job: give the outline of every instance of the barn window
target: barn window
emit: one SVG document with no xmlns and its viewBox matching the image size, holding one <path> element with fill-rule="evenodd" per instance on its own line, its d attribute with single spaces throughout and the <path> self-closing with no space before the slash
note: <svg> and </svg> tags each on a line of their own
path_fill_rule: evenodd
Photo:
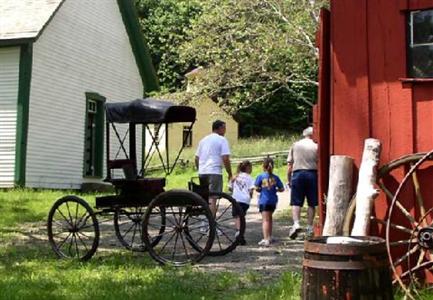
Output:
<svg viewBox="0 0 433 300">
<path fill-rule="evenodd" d="M 428 78 L 433 77 L 433 10 L 418 10 L 416 11 L 411 11 L 409 16 L 408 33 L 409 31 L 408 64 L 409 77 L 417 78 Z"/>
<path fill-rule="evenodd" d="M 183 134 L 182 139 L 183 143 L 183 147 L 192 147 L 192 131 L 191 131 L 189 126 L 184 126 L 183 129 Z"/>
<path fill-rule="evenodd" d="M 103 167 L 103 152 L 104 130 L 104 106 L 105 98 L 98 94 L 92 93 L 86 93 L 85 139 L 84 148 L 84 177 L 102 177 Z"/>
</svg>

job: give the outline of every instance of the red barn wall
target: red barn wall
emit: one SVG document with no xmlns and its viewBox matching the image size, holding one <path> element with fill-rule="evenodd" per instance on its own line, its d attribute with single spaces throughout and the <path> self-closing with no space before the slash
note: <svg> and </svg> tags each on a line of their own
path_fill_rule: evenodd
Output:
<svg viewBox="0 0 433 300">
<path fill-rule="evenodd" d="M 404 80 L 406 73 L 406 16 L 409 9 L 433 8 L 433 1 L 387 0 L 331 0 L 331 121 L 330 154 L 353 155 L 358 167 L 360 161 L 364 139 L 370 137 L 379 138 L 382 144 L 381 162 L 387 162 L 408 153 L 427 151 L 433 148 L 433 82 L 409 82 Z"/>
<path fill-rule="evenodd" d="M 381 163 L 386 163 L 403 155 L 416 152 L 427 151 L 433 148 L 433 82 L 410 82 L 406 80 L 406 16 L 409 9 L 433 7 L 433 1 L 387 0 L 331 0 L 331 63 L 330 104 L 331 108 L 330 131 L 329 153 L 337 155 L 351 155 L 359 168 L 364 140 L 369 137 L 377 138 L 382 141 Z"/>
<path fill-rule="evenodd" d="M 348 155 L 354 158 L 357 169 L 361 159 L 365 139 L 371 137 L 379 139 L 382 143 L 382 150 L 380 160 L 381 166 L 406 154 L 433 150 L 433 80 L 419 80 L 407 79 L 406 62 L 407 15 L 410 10 L 433 8 L 433 0 L 331 0 L 330 29 L 330 44 L 320 43 L 321 53 L 330 52 L 329 56 L 330 66 L 320 61 L 321 74 L 326 73 L 326 68 L 330 68 L 330 81 L 320 81 L 320 85 L 329 84 L 326 88 L 320 86 L 319 91 L 329 91 L 329 101 L 323 101 L 327 99 L 326 93 L 319 93 L 319 112 L 324 110 L 320 105 L 329 104 L 330 116 L 326 124 L 318 123 L 319 134 L 326 127 L 329 132 L 328 141 L 318 142 L 322 160 L 324 155 Z M 384 219 L 390 201 L 382 194 L 375 203 L 375 213 L 377 217 Z M 433 207 L 433 194 L 427 200 L 426 207 Z M 415 204 L 414 199 L 409 196 L 403 201 Z M 424 178 L 423 182 L 432 182 L 431 174 Z M 325 189 L 323 179 L 319 183 L 321 191 Z M 383 228 L 378 227 L 378 235 L 384 235 Z M 321 221 L 324 217 L 324 206 L 321 206 Z M 405 174 L 396 172 L 399 181 Z M 326 174 L 329 170 L 321 169 L 319 173 Z M 318 163 L 320 168 L 327 165 Z"/>
</svg>

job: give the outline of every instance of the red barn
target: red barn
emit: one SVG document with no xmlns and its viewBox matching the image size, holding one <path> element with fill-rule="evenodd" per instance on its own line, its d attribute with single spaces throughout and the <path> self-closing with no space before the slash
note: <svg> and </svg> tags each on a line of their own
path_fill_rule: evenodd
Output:
<svg viewBox="0 0 433 300">
<path fill-rule="evenodd" d="M 381 165 L 407 154 L 430 151 L 433 147 L 433 0 L 331 0 L 330 11 L 322 10 L 318 42 L 320 48 L 319 101 L 314 113 L 320 149 L 319 172 L 319 192 L 322 196 L 327 190 L 329 155 L 348 155 L 354 158 L 357 168 L 360 164 L 364 140 L 370 137 L 377 138 L 382 142 Z M 375 201 L 375 212 L 378 218 L 384 219 L 391 200 L 382 195 Z M 407 190 L 407 203 L 413 202 L 408 210 L 412 215 L 418 215 L 414 190 Z M 425 172 L 420 182 L 431 187 L 433 181 L 433 172 Z M 433 206 L 433 193 L 429 193 L 423 201 L 427 211 Z M 397 171 L 393 175 L 398 183 L 402 179 L 404 172 Z M 376 234 L 384 235 L 383 225 L 376 227 Z M 320 215 L 322 225 L 325 211 L 322 204 Z M 400 221 L 409 228 L 404 219 L 400 212 Z M 421 260 L 421 256 L 417 254 L 414 259 Z M 430 227 L 433 218 L 429 216 Z M 432 259 L 429 253 L 428 260 Z"/>
</svg>

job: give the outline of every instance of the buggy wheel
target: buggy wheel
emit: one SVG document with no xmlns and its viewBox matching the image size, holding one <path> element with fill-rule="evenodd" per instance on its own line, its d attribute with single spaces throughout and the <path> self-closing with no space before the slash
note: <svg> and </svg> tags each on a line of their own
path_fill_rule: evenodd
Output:
<svg viewBox="0 0 433 300">
<path fill-rule="evenodd" d="M 144 207 L 126 207 L 124 208 L 116 208 L 114 216 L 114 226 L 116 235 L 120 243 L 127 249 L 133 251 L 140 252 L 144 252 L 145 248 L 144 243 L 142 239 L 142 220 L 144 212 Z"/>
<path fill-rule="evenodd" d="M 216 198 L 216 212 L 215 217 L 216 233 L 214 242 L 208 254 L 211 256 L 217 256 L 224 255 L 234 250 L 239 243 L 240 238 L 244 237 L 245 229 L 245 214 L 240 206 L 233 197 L 225 193 L 213 193 L 209 196 Z M 192 246 L 198 251 L 200 251 L 200 245 L 192 243 Z M 239 219 L 239 230 L 237 229 L 236 224 L 237 215 Z M 188 240 L 193 242 L 193 238 Z M 239 231 L 238 236 L 236 233 Z"/>
<path fill-rule="evenodd" d="M 99 226 L 95 215 L 92 209 L 87 202 L 82 199 L 75 196 L 66 196 L 56 201 L 49 213 L 47 226 L 48 232 L 48 237 L 52 248 L 59 258 L 67 258 L 83 260 L 84 261 L 90 259 L 96 251 L 99 243 Z"/>
<path fill-rule="evenodd" d="M 162 193 L 153 200 L 148 207 L 145 213 L 143 223 L 143 239 L 150 256 L 160 263 L 179 266 L 200 261 L 208 252 L 212 245 L 215 234 L 215 227 L 213 217 L 207 204 L 201 197 L 194 193 L 184 190 L 173 190 Z M 159 213 L 160 208 L 165 210 L 165 227 L 163 231 L 152 221 L 152 216 Z M 198 245 L 201 247 L 192 247 L 192 245 Z M 160 243 L 153 243 L 156 239 Z"/>
</svg>

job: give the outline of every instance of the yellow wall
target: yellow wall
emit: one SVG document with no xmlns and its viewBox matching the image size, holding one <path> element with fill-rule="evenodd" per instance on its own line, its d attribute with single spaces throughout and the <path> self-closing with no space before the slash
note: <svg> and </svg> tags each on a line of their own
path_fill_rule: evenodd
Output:
<svg viewBox="0 0 433 300">
<path fill-rule="evenodd" d="M 214 102 L 210 99 L 206 97 L 201 100 L 196 106 L 197 115 L 195 123 L 192 130 L 192 147 L 195 149 L 201 139 L 212 132 L 212 122 L 218 119 L 226 122 L 226 136 L 231 146 L 238 141 L 238 124 L 230 115 L 226 113 Z M 181 123 L 179 124 L 171 124 L 168 131 L 169 137 L 169 149 L 172 151 L 179 148 L 182 143 L 183 131 L 183 127 L 189 125 Z"/>
</svg>

